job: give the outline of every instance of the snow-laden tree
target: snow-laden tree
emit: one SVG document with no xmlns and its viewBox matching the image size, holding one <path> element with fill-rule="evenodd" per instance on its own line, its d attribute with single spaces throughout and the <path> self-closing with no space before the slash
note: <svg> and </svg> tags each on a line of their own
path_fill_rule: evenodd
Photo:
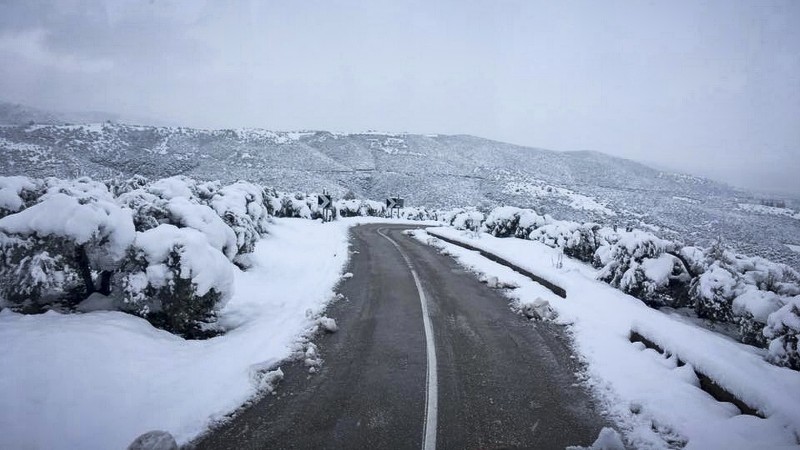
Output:
<svg viewBox="0 0 800 450">
<path fill-rule="evenodd" d="M 167 223 L 149 230 L 136 233 L 136 238 L 123 268 L 121 290 L 124 303 L 124 310 L 143 317 L 161 328 L 190 337 L 202 337 L 214 320 L 216 312 L 225 304 L 232 294 L 233 284 L 233 266 L 223 253 L 209 243 L 206 235 L 192 228 L 179 228 Z"/>
</svg>

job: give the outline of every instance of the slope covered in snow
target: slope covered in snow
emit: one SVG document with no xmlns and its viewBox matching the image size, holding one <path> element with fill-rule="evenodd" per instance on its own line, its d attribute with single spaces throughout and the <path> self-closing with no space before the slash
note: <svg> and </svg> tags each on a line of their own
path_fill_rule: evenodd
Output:
<svg viewBox="0 0 800 450">
<path fill-rule="evenodd" d="M 561 152 L 525 147 L 469 136 L 396 134 L 375 132 L 347 134 L 320 131 L 280 132 L 252 129 L 208 130 L 184 128 L 134 126 L 106 123 L 91 125 L 25 125 L 0 127 L 0 175 L 13 175 L 74 177 L 88 175 L 99 179 L 138 174 L 153 178 L 182 174 L 201 179 L 229 182 L 244 179 L 287 191 L 318 192 L 325 188 L 339 198 L 351 190 L 357 197 L 379 199 L 396 194 L 405 197 L 408 204 L 432 207 L 494 206 L 503 204 L 533 208 L 560 218 L 649 228 L 669 237 L 704 246 L 720 236 L 740 252 L 762 256 L 800 268 L 800 256 L 783 245 L 800 235 L 800 222 L 789 215 L 771 215 L 738 205 L 757 203 L 755 196 L 703 178 L 660 171 L 631 161 L 593 152 Z M 788 209 L 800 207 L 799 199 L 787 199 Z"/>
</svg>

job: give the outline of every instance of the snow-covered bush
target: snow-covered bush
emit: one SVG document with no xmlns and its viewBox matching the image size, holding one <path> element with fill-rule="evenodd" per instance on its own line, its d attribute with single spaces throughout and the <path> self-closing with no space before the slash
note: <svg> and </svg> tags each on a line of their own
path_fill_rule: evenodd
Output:
<svg viewBox="0 0 800 450">
<path fill-rule="evenodd" d="M 785 305 L 770 315 L 768 319 L 768 323 L 764 331 L 764 335 L 771 340 L 769 344 L 769 349 L 767 359 L 771 362 L 778 365 L 789 367 L 795 370 L 800 370 L 800 353 L 798 350 L 798 340 L 800 337 L 800 296 L 796 296 L 789 299 Z"/>
<path fill-rule="evenodd" d="M 785 298 L 800 294 L 800 275 L 793 269 L 782 264 L 776 264 L 759 257 L 749 257 L 731 252 L 718 242 L 703 252 L 703 259 L 699 258 L 696 251 L 689 258 L 693 267 L 699 274 L 692 282 L 690 294 L 698 316 L 720 322 L 736 322 L 741 332 L 741 338 L 744 342 L 764 345 L 765 341 L 760 331 L 766 324 L 768 315 L 785 303 Z"/>
<path fill-rule="evenodd" d="M 530 234 L 533 230 L 550 222 L 549 217 L 540 215 L 532 210 L 506 206 L 493 209 L 485 219 L 483 226 L 484 231 L 498 237 L 515 237 L 527 239 Z"/>
<path fill-rule="evenodd" d="M 607 243 L 600 232 L 601 226 L 594 223 L 582 223 L 575 229 L 563 248 L 566 255 L 580 260 L 586 262 L 592 262 L 595 254 L 600 245 Z"/>
<path fill-rule="evenodd" d="M 276 217 L 301 218 L 310 219 L 315 218 L 305 196 L 300 194 L 291 195 L 285 194 L 280 197 L 280 208 L 276 209 L 274 213 Z"/>
<path fill-rule="evenodd" d="M 365 216 L 380 217 L 385 216 L 387 212 L 385 204 L 380 202 L 369 200 L 347 199 L 343 199 L 334 201 L 334 209 L 336 212 L 335 216 L 346 217 L 352 217 Z"/>
<path fill-rule="evenodd" d="M 462 209 L 460 210 L 454 210 L 445 214 L 445 222 L 448 223 L 457 229 L 471 231 L 475 232 L 479 231 L 484 221 L 485 217 L 482 212 L 472 209 Z"/>
<path fill-rule="evenodd" d="M 228 225 L 235 235 L 238 254 L 251 253 L 254 249 L 257 241 L 268 232 L 269 216 L 265 201 L 263 188 L 247 182 L 240 181 L 223 187 L 213 194 L 209 202 L 210 205 L 220 218 Z"/>
<path fill-rule="evenodd" d="M 42 193 L 40 183 L 27 177 L 19 176 L 13 176 L 11 177 L 0 177 L 0 218 L 19 211 L 33 204 Z"/>
<path fill-rule="evenodd" d="M 738 328 L 740 340 L 744 343 L 761 347 L 767 347 L 768 340 L 763 331 L 770 315 L 780 309 L 784 304 L 784 300 L 775 293 L 758 289 L 753 286 L 745 286 L 743 292 L 732 300 L 732 310 L 733 320 Z"/>
<path fill-rule="evenodd" d="M 146 177 L 139 175 L 134 175 L 133 177 L 123 180 L 113 179 L 106 182 L 109 190 L 116 198 L 124 194 L 135 190 L 144 188 L 151 183 Z"/>
<path fill-rule="evenodd" d="M 82 287 L 77 265 L 73 259 L 67 257 L 74 249 L 70 242 L 64 239 L 40 239 L 33 236 L 22 238 L 0 233 L 0 298 L 4 299 L 6 304 L 21 312 L 35 313 L 53 303 L 63 300 L 77 302 L 81 298 L 77 291 Z"/>
<path fill-rule="evenodd" d="M 675 252 L 675 244 L 659 238 L 652 234 L 639 230 L 620 233 L 616 242 L 602 245 L 596 250 L 594 257 L 595 266 L 602 267 L 598 275 L 599 279 L 654 306 L 665 305 L 681 306 L 687 295 L 690 278 L 679 258 L 668 253 Z"/>
<path fill-rule="evenodd" d="M 436 213 L 432 212 L 425 208 L 419 207 L 406 207 L 400 209 L 398 214 L 400 218 L 410 220 L 416 220 L 420 221 L 425 220 L 435 220 L 437 216 Z"/>
<path fill-rule="evenodd" d="M 233 267 L 225 256 L 217 249 L 210 245 L 205 234 L 191 228 L 179 228 L 173 225 L 165 224 L 146 231 L 136 233 L 136 238 L 123 268 L 121 288 L 125 311 L 144 317 L 161 328 L 190 337 L 201 337 L 214 320 L 216 311 L 224 305 L 232 294 L 233 280 Z"/>
<path fill-rule="evenodd" d="M 187 197 L 177 196 L 167 199 L 142 189 L 138 189 L 124 194 L 118 199 L 119 203 L 131 209 L 134 224 L 137 231 L 146 231 L 157 227 L 163 224 L 170 224 L 179 227 L 186 227 L 195 229 L 205 234 L 210 244 L 221 251 L 231 260 L 236 256 L 238 251 L 237 238 L 234 232 L 213 209 Z"/>
<path fill-rule="evenodd" d="M 740 292 L 742 288 L 740 279 L 738 275 L 725 268 L 721 262 L 717 261 L 707 268 L 703 274 L 693 280 L 690 289 L 690 297 L 694 303 L 694 307 L 698 317 L 705 318 L 717 322 L 730 322 L 733 318 L 733 301 Z"/>
<path fill-rule="evenodd" d="M 37 275 L 6 280 L 3 285 L 8 289 L 16 289 L 21 292 L 61 291 L 65 295 L 74 273 L 79 273 L 84 285 L 84 297 L 96 291 L 106 293 L 110 291 L 111 277 L 122 261 L 134 237 L 134 229 L 130 210 L 118 206 L 111 197 L 105 185 L 84 180 L 60 184 L 48 179 L 49 188 L 38 203 L 19 212 L 0 219 L 0 231 L 11 245 L 0 269 L 6 276 L 15 271 L 22 270 L 20 263 Z"/>
</svg>

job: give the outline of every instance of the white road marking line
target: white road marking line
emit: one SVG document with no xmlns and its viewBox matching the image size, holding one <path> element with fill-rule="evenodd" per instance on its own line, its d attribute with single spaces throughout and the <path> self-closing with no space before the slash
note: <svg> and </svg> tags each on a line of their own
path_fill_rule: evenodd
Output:
<svg viewBox="0 0 800 450">
<path fill-rule="evenodd" d="M 378 229 L 377 232 L 393 244 L 405 261 L 410 270 L 417 288 L 421 305 L 426 342 L 426 347 L 427 361 L 425 419 L 423 434 L 423 450 L 435 450 L 436 446 L 437 420 L 438 396 L 437 371 L 437 363 L 433 331 L 432 324 L 429 316 L 427 299 L 423 290 L 418 276 L 410 260 L 395 241 Z"/>
</svg>

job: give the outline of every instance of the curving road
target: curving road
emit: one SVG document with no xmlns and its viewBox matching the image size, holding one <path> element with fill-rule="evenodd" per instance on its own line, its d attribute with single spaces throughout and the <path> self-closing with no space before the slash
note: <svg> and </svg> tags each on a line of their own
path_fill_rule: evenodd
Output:
<svg viewBox="0 0 800 450">
<path fill-rule="evenodd" d="M 402 233 L 409 225 L 361 225 L 352 229 L 350 270 L 355 276 L 341 284 L 339 291 L 347 298 L 329 307 L 328 315 L 335 318 L 341 331 L 316 340 L 325 361 L 319 372 L 311 376 L 299 362 L 283 366 L 286 376 L 275 394 L 257 402 L 195 444 L 197 449 L 303 449 L 310 448 L 461 449 L 514 448 L 561 449 L 568 445 L 590 445 L 606 423 L 587 392 L 579 385 L 574 372 L 578 369 L 560 326 L 529 322 L 509 309 L 507 299 L 463 270 L 452 259 Z"/>
</svg>

